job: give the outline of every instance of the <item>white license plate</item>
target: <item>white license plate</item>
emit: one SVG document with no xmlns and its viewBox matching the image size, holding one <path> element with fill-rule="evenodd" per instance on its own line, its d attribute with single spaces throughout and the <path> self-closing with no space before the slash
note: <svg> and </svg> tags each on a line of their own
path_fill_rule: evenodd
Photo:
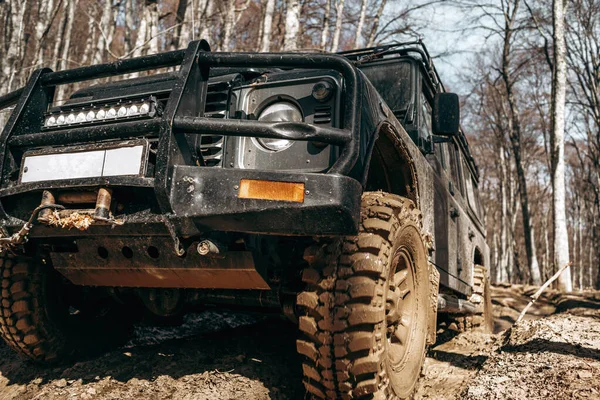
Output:
<svg viewBox="0 0 600 400">
<path fill-rule="evenodd" d="M 87 151 L 70 151 L 52 154 L 25 154 L 22 166 L 20 182 L 23 183 L 84 178 L 120 176 L 138 176 L 143 174 L 145 165 L 145 155 L 146 145 L 138 143 L 134 145 L 126 145 L 122 147 Z"/>
</svg>

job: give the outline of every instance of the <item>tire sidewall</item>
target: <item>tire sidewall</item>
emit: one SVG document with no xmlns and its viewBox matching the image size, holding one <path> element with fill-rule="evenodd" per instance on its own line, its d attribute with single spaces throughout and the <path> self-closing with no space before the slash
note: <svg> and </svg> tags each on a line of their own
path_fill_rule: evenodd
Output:
<svg viewBox="0 0 600 400">
<path fill-rule="evenodd" d="M 428 262 L 426 250 L 422 238 L 420 227 L 411 219 L 399 220 L 400 224 L 391 238 L 392 249 L 388 263 L 388 271 L 385 297 L 387 298 L 389 287 L 389 283 L 393 278 L 395 270 L 394 260 L 397 254 L 402 248 L 407 249 L 413 260 L 411 267 L 411 273 L 414 284 L 416 309 L 412 321 L 409 343 L 404 359 L 397 365 L 392 365 L 387 354 L 388 342 L 385 338 L 386 353 L 384 359 L 384 367 L 389 378 L 392 391 L 395 395 L 401 398 L 406 398 L 412 394 L 421 371 L 425 355 L 428 321 L 429 287 Z"/>
</svg>

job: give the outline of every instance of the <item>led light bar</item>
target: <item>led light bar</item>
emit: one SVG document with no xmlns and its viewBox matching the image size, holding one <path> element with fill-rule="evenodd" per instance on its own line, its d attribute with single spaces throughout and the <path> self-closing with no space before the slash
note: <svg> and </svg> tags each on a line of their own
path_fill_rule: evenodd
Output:
<svg viewBox="0 0 600 400">
<path fill-rule="evenodd" d="M 132 101 L 127 103 L 107 104 L 103 106 L 98 105 L 94 105 L 84 108 L 73 109 L 69 111 L 64 110 L 47 114 L 44 120 L 43 129 L 50 129 L 61 128 L 85 124 L 91 124 L 143 117 L 153 117 L 156 113 L 156 101 L 152 98 L 147 100 Z"/>
</svg>

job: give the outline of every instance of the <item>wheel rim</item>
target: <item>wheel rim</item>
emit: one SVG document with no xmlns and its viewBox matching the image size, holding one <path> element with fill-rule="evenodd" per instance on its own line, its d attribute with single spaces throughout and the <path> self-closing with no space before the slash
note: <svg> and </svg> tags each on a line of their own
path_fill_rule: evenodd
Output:
<svg viewBox="0 0 600 400">
<path fill-rule="evenodd" d="M 412 328 L 417 314 L 417 304 L 415 282 L 414 275 L 415 267 L 413 258 L 406 248 L 399 248 L 396 252 L 393 259 L 386 302 L 386 325 L 387 345 L 388 349 L 387 354 L 392 368 L 405 362 L 412 338 L 413 330 Z"/>
</svg>

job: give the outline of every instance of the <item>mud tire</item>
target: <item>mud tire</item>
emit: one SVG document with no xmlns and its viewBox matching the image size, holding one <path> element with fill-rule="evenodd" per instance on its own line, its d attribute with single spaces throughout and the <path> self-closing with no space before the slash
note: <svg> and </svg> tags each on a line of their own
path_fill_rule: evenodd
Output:
<svg viewBox="0 0 600 400">
<path fill-rule="evenodd" d="M 491 299 L 491 292 L 487 268 L 480 265 L 474 265 L 473 276 L 473 292 L 470 298 L 471 302 L 477 305 L 477 312 L 472 315 L 454 317 L 452 321 L 459 332 L 464 332 L 477 330 L 487 333 L 493 333 L 494 327 L 493 309 Z"/>
<path fill-rule="evenodd" d="M 0 259 L 0 273 L 2 284 L 2 290 L 0 298 L 0 334 L 7 344 L 19 354 L 36 362 L 45 363 L 56 362 L 99 352 L 124 342 L 132 332 L 132 318 L 128 318 L 124 309 L 118 311 L 116 307 L 105 302 L 93 304 L 90 309 L 73 314 L 71 307 L 64 302 L 64 279 L 50 265 L 44 264 L 42 260 L 25 257 L 8 256 Z"/>
<path fill-rule="evenodd" d="M 420 374 L 425 357 L 429 300 L 429 283 L 427 253 L 422 233 L 421 214 L 412 201 L 395 195 L 379 192 L 363 194 L 359 235 L 309 247 L 304 255 L 309 267 L 304 270 L 302 278 L 307 287 L 298 296 L 300 338 L 297 342 L 297 349 L 303 360 L 303 381 L 306 389 L 314 398 L 345 399 L 391 399 L 408 398 L 413 392 Z M 401 332 L 409 332 L 401 357 L 392 358 L 399 354 L 389 331 L 398 328 L 398 315 L 411 319 L 401 319 L 406 325 Z M 410 288 L 410 296 L 405 296 L 401 301 L 412 306 L 401 308 L 391 306 L 402 288 Z M 407 262 L 406 255 L 413 261 Z"/>
</svg>

